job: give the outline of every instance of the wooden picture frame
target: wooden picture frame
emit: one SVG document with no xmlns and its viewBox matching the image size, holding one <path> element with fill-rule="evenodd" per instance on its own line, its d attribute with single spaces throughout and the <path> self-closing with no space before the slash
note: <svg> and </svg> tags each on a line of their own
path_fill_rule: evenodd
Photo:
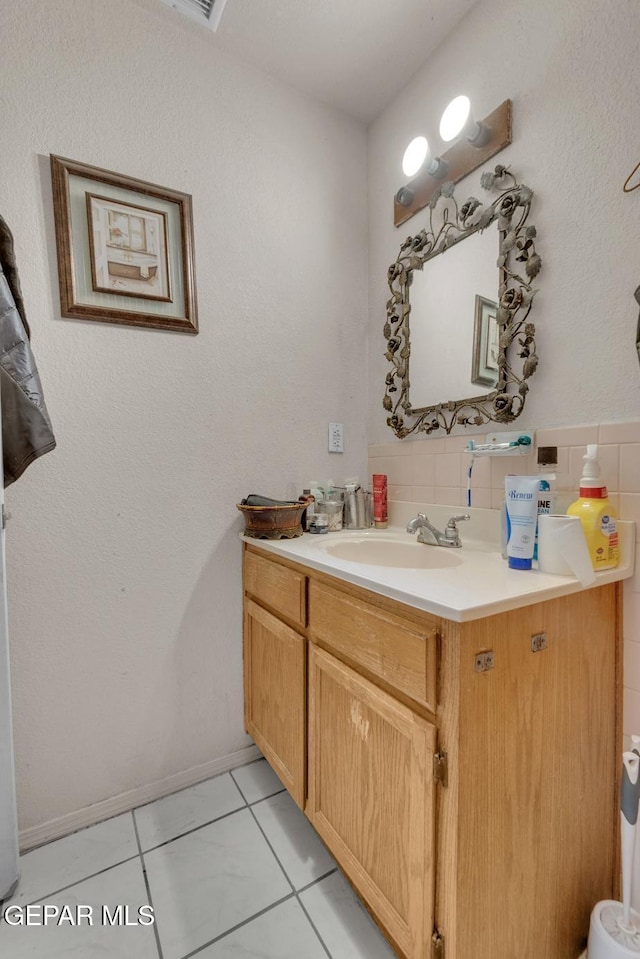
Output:
<svg viewBox="0 0 640 959">
<path fill-rule="evenodd" d="M 475 301 L 473 350 L 471 380 L 472 384 L 491 387 L 495 387 L 498 377 L 498 347 L 499 331 L 496 318 L 497 303 L 476 294 Z"/>
<path fill-rule="evenodd" d="M 192 208 L 190 195 L 65 158 L 50 155 L 61 311 L 63 317 L 197 334 L 198 330 L 195 278 Z"/>
</svg>

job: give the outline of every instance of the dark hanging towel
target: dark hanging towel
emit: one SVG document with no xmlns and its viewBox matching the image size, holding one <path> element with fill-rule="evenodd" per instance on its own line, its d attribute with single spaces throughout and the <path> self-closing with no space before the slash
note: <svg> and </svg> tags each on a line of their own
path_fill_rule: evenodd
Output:
<svg viewBox="0 0 640 959">
<path fill-rule="evenodd" d="M 53 449 L 56 444 L 34 356 L 29 341 L 29 328 L 26 317 L 14 252 L 13 237 L 4 219 L 0 215 L 0 379 L 2 414 L 2 435 L 4 478 L 5 488 L 14 482 L 36 458 Z"/>
</svg>

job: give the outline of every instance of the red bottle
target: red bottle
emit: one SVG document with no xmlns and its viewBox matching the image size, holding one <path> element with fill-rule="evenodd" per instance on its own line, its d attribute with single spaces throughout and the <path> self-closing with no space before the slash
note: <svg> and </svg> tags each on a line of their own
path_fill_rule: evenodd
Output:
<svg viewBox="0 0 640 959">
<path fill-rule="evenodd" d="M 374 526 L 377 528 L 386 528 L 388 524 L 387 484 L 387 474 L 373 474 L 373 506 Z"/>
</svg>

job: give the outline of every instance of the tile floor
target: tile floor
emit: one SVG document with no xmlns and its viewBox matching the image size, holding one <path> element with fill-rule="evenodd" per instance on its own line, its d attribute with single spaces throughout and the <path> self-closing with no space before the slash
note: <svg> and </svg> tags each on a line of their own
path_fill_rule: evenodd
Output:
<svg viewBox="0 0 640 959">
<path fill-rule="evenodd" d="M 26 853 L 21 860 L 21 881 L 13 898 L 0 906 L 1 917 L 27 917 L 26 906 L 31 905 L 29 925 L 13 925 L 0 917 L 0 955 L 5 959 L 58 959 L 74 955 L 87 959 L 282 959 L 389 959 L 395 956 L 336 867 L 334 860 L 263 759 Z M 147 925 L 137 922 L 142 905 L 152 906 L 156 922 Z M 45 906 L 59 908 L 53 923 L 42 924 Z M 107 922 L 102 907 L 108 906 L 115 925 Z"/>
</svg>

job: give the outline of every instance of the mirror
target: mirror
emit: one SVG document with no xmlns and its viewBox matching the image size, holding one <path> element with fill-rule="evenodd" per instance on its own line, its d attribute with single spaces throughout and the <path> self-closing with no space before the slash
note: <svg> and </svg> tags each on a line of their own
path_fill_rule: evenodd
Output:
<svg viewBox="0 0 640 959">
<path fill-rule="evenodd" d="M 386 357 L 392 365 L 385 382 L 384 408 L 389 414 L 387 423 L 401 439 L 414 432 L 451 431 L 455 425 L 481 425 L 490 421 L 510 423 L 521 413 L 538 360 L 535 348 L 535 326 L 528 320 L 535 292 L 530 283 L 542 268 L 535 247 L 536 228 L 527 224 L 533 192 L 518 182 L 505 166 L 500 165 L 481 176 L 481 187 L 499 192 L 497 198 L 485 207 L 473 196 L 458 206 L 453 183 L 444 183 L 429 202 L 429 226 L 403 242 L 396 260 L 387 271 L 390 290 L 384 334 L 387 341 Z"/>
<path fill-rule="evenodd" d="M 497 281 L 496 262 L 499 250 L 497 231 L 489 229 L 468 235 L 465 241 L 450 248 L 445 256 L 435 256 L 424 263 L 422 271 L 414 271 L 411 287 L 411 347 L 410 362 L 411 382 L 410 397 L 412 408 L 424 408 L 434 405 L 448 396 L 464 397 L 471 395 L 478 386 L 486 391 L 497 384 L 496 309 Z M 482 369 L 473 360 L 478 351 L 474 350 L 474 345 L 483 346 Z M 493 344 L 493 355 L 488 355 Z M 476 317 L 477 306 L 481 313 Z"/>
</svg>

